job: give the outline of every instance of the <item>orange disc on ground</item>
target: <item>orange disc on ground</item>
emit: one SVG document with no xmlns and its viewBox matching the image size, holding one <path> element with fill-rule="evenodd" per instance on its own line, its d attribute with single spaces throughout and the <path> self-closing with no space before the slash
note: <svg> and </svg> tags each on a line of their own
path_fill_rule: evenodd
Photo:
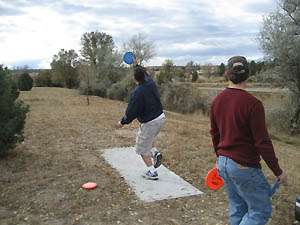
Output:
<svg viewBox="0 0 300 225">
<path fill-rule="evenodd" d="M 217 168 L 214 168 L 210 170 L 205 178 L 205 182 L 208 187 L 213 190 L 217 190 L 221 188 L 224 184 L 224 182 L 220 176 L 219 176 Z"/>
<path fill-rule="evenodd" d="M 84 184 L 83 183 L 82 188 L 88 190 L 95 189 L 97 186 L 97 184 L 93 182 L 89 182 Z"/>
</svg>

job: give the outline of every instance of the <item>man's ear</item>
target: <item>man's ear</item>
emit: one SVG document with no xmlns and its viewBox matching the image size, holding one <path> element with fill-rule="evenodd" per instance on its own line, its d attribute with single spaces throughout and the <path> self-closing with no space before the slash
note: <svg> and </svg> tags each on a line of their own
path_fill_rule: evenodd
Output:
<svg viewBox="0 0 300 225">
<path fill-rule="evenodd" d="M 224 73 L 224 75 L 227 79 L 229 77 L 230 73 L 230 72 L 227 68 Z"/>
</svg>

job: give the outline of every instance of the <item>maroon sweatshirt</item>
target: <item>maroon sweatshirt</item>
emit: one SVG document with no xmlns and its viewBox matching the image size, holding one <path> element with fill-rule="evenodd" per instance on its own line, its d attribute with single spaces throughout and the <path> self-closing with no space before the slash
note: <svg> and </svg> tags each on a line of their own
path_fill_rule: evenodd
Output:
<svg viewBox="0 0 300 225">
<path fill-rule="evenodd" d="M 278 163 L 270 137 L 269 137 L 265 122 L 265 114 L 263 104 L 257 99 L 246 91 L 241 89 L 227 88 L 215 98 L 212 104 L 210 117 L 211 117 L 211 133 L 213 143 L 217 156 L 225 156 L 230 158 L 243 166 L 261 168 L 260 161 L 260 155 L 274 174 L 276 176 L 281 175 L 282 171 Z"/>
</svg>

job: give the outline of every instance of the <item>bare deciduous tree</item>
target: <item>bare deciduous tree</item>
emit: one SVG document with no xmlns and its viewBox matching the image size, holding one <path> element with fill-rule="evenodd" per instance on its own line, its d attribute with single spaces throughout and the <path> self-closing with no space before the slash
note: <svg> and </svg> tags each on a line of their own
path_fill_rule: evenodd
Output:
<svg viewBox="0 0 300 225">
<path fill-rule="evenodd" d="M 291 129 L 292 133 L 298 133 L 300 125 L 300 1 L 296 0 L 280 0 L 280 9 L 270 15 L 264 19 L 263 26 L 260 32 L 259 39 L 262 48 L 268 57 L 276 62 L 281 73 L 280 75 L 293 94 L 294 115 L 291 121 Z"/>
<path fill-rule="evenodd" d="M 125 51 L 133 51 L 133 52 L 135 55 L 137 62 L 137 63 L 142 65 L 146 62 L 147 62 L 152 58 L 155 56 L 155 47 L 153 42 L 147 39 L 147 36 L 143 34 L 140 33 L 130 38 L 128 42 L 123 44 L 123 47 Z"/>
<path fill-rule="evenodd" d="M 80 90 L 86 95 L 87 105 L 90 105 L 90 100 L 89 96 L 91 91 L 91 86 L 92 84 L 95 80 L 93 76 L 91 75 L 95 74 L 90 70 L 95 67 L 92 67 L 84 63 L 81 63 L 80 68 L 79 66 L 79 71 L 80 77 L 79 75 L 80 83 Z"/>
</svg>

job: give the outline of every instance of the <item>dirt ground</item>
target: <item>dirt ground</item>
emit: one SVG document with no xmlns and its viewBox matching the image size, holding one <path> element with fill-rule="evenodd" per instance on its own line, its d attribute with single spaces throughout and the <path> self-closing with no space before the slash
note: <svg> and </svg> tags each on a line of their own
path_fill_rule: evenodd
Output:
<svg viewBox="0 0 300 225">
<path fill-rule="evenodd" d="M 203 179 L 209 169 L 213 166 L 215 159 L 208 130 L 209 125 L 208 118 L 199 114 L 191 115 L 184 115 L 167 112 L 167 122 L 157 142 L 157 146 L 164 155 L 164 164 L 173 171 L 198 188 L 206 193 L 202 196 L 182 198 L 151 203 L 141 202 L 117 172 L 108 165 L 101 156 L 101 150 L 114 147 L 133 146 L 137 122 L 121 130 L 115 130 L 114 125 L 121 117 L 126 107 L 125 103 L 95 97 L 91 97 L 91 105 L 87 107 L 85 96 L 79 96 L 75 90 L 71 90 L 55 88 L 35 88 L 30 92 L 21 93 L 21 99 L 31 106 L 31 111 L 27 118 L 25 132 L 25 141 L 19 145 L 5 157 L 0 159 L 0 225 L 70 225 L 111 225 L 119 224 L 134 225 L 138 224 L 157 225 L 226 225 L 228 209 L 225 190 L 214 192 L 207 189 L 204 184 Z M 294 200 L 300 193 L 300 152 L 299 145 L 288 144 L 278 138 L 273 141 L 281 164 L 290 176 L 290 185 L 288 189 L 281 189 L 279 194 L 273 198 L 273 216 L 269 225 L 287 225 L 294 224 Z M 79 186 L 88 181 L 98 182 L 98 187 L 91 191 L 82 190 Z M 275 179 L 264 165 L 264 170 L 271 182 Z"/>
</svg>

